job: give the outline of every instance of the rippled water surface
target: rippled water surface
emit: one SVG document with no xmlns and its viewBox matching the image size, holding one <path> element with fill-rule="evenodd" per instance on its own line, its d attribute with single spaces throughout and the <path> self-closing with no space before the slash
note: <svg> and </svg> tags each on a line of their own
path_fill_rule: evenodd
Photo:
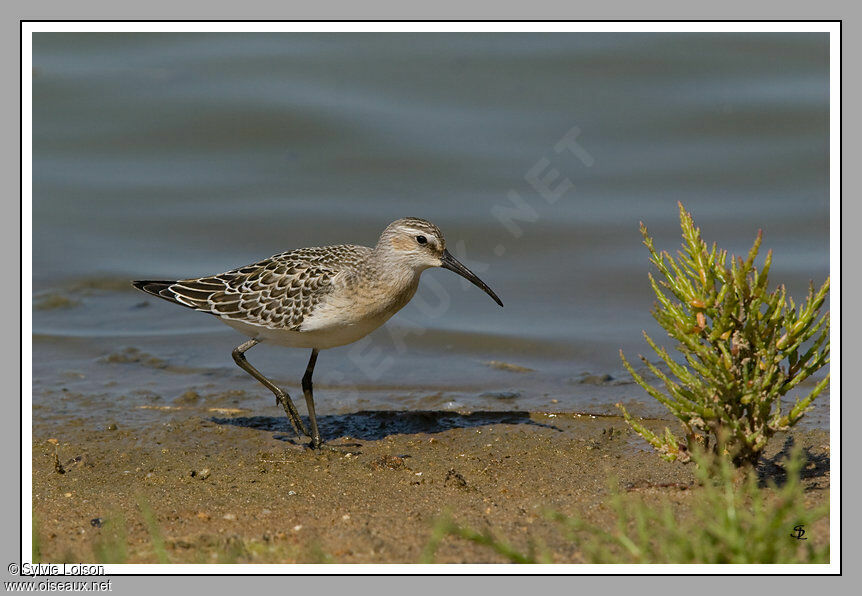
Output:
<svg viewBox="0 0 862 596">
<path fill-rule="evenodd" d="M 33 43 L 33 258 L 34 401 L 99 418 L 109 406 L 146 413 L 139 406 L 175 404 L 188 390 L 219 403 L 277 415 L 270 395 L 231 363 L 230 350 L 243 338 L 214 319 L 134 292 L 128 279 L 168 279 L 221 272 L 294 247 L 339 243 L 374 244 L 384 225 L 401 216 L 426 217 L 441 226 L 450 247 L 502 297 L 504 309 L 448 271 L 426 271 L 418 298 L 366 342 L 322 353 L 316 375 L 320 412 L 384 409 L 611 410 L 614 401 L 643 401 L 643 412 L 656 411 L 641 390 L 626 382 L 617 351 L 646 352 L 640 330 L 662 337 L 649 312 L 653 301 L 637 222 L 646 221 L 660 249 L 679 246 L 677 200 L 693 212 L 706 237 L 739 254 L 747 250 L 759 227 L 775 256 L 771 276 L 801 299 L 811 278 L 820 284 L 828 274 L 828 37 L 824 34 L 349 34 L 123 34 L 36 34 Z M 295 391 L 308 355 L 304 351 L 262 346 L 248 354 L 256 365 Z M 829 406 L 823 404 L 813 418 L 824 425 Z M 540 179 L 553 191 L 536 191 Z"/>
</svg>

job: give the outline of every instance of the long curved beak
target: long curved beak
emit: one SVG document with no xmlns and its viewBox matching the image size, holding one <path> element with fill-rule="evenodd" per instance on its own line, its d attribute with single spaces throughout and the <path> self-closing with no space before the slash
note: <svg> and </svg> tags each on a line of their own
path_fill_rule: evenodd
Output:
<svg viewBox="0 0 862 596">
<path fill-rule="evenodd" d="M 484 291 L 498 304 L 503 308 L 503 304 L 497 295 L 479 278 L 471 271 L 450 254 L 448 250 L 444 250 L 441 259 L 441 266 L 460 275 Z"/>
</svg>

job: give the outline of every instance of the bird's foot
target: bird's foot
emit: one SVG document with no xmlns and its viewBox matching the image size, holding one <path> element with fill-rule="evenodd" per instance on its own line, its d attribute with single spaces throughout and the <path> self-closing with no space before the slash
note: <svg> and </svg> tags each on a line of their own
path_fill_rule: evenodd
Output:
<svg viewBox="0 0 862 596">
<path fill-rule="evenodd" d="M 276 397 L 277 403 L 281 404 L 288 419 L 295 433 L 299 437 L 306 436 L 311 438 L 312 435 L 302 421 L 302 420 L 295 408 L 289 400 L 286 400 L 278 396 Z"/>
</svg>

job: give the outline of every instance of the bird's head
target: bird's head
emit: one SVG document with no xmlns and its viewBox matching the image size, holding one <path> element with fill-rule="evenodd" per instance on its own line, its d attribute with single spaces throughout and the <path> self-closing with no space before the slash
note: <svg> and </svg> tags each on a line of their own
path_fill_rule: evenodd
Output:
<svg viewBox="0 0 862 596">
<path fill-rule="evenodd" d="M 448 269 L 462 276 L 486 292 L 501 306 L 504 306 L 495 293 L 480 279 L 446 250 L 446 244 L 442 233 L 437 226 L 426 220 L 415 218 L 403 218 L 390 223 L 382 233 L 378 243 L 378 247 L 414 269 L 418 273 L 428 268 L 439 267 Z"/>
</svg>

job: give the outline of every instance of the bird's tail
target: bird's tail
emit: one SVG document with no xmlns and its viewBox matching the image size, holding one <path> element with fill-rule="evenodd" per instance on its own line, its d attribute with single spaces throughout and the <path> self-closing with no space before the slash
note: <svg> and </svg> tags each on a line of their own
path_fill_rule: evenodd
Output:
<svg viewBox="0 0 862 596">
<path fill-rule="evenodd" d="M 172 281 L 166 280 L 148 280 L 132 281 L 133 286 L 142 291 L 178 305 L 218 316 L 223 315 L 223 311 L 214 310 L 214 305 L 209 303 L 209 299 L 213 294 L 224 290 L 224 282 L 216 278 Z"/>
<path fill-rule="evenodd" d="M 139 280 L 137 281 L 132 281 L 133 286 L 142 291 L 175 303 L 182 304 L 177 301 L 174 293 L 169 290 L 170 286 L 176 283 L 176 281 L 156 280 Z"/>
</svg>

